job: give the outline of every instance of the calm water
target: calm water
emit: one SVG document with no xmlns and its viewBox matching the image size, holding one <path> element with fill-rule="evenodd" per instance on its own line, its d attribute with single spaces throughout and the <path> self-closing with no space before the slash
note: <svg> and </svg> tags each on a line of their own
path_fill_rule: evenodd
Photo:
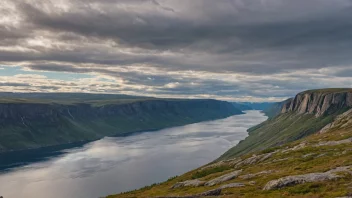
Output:
<svg viewBox="0 0 352 198">
<path fill-rule="evenodd" d="M 64 147 L 18 152 L 0 156 L 0 194 L 6 198 L 18 198 L 22 197 L 31 198 L 96 198 L 106 195 L 134 189 L 165 180 L 172 176 L 178 175 L 210 162 L 243 139 L 247 136 L 246 129 L 263 121 L 267 118 L 258 111 L 249 111 L 245 114 L 233 116 L 226 119 L 199 123 L 130 136 L 107 138 L 82 145 L 69 145 L 70 149 Z"/>
</svg>

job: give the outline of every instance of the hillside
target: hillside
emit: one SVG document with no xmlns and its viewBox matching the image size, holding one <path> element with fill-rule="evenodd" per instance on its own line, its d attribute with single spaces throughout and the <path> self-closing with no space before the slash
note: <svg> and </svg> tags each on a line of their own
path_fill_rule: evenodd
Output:
<svg viewBox="0 0 352 198">
<path fill-rule="evenodd" d="M 133 98 L 110 95 L 101 98 L 97 95 L 79 95 L 75 97 L 64 95 L 60 95 L 60 97 L 39 99 L 35 97 L 21 97 L 17 98 L 9 97 L 3 97 L 0 101 L 0 152 L 15 150 L 41 147 L 83 141 L 95 140 L 107 136 L 123 135 L 140 131 L 146 131 L 204 121 L 222 118 L 237 114 L 243 113 L 227 102 L 212 100 L 192 100 L 170 99 L 142 98 Z"/>
<path fill-rule="evenodd" d="M 352 121 L 351 89 L 339 90 L 330 90 L 316 90 L 299 93 L 296 97 L 283 103 L 280 114 L 251 129 L 249 137 L 223 155 L 219 160 L 175 178 L 171 178 L 166 182 L 146 187 L 142 189 L 111 196 L 108 198 L 133 197 L 216 197 L 220 195 L 225 197 L 337 197 L 352 196 Z"/>
<path fill-rule="evenodd" d="M 329 89 L 325 90 L 319 90 L 307 91 L 297 94 L 294 98 L 283 101 L 280 114 L 248 130 L 251 135 L 241 142 L 235 147 L 226 152 L 220 159 L 225 159 L 234 157 L 254 151 L 259 151 L 267 148 L 281 145 L 285 143 L 294 141 L 315 133 L 333 121 L 334 117 L 342 113 L 352 107 L 352 89 Z"/>
</svg>

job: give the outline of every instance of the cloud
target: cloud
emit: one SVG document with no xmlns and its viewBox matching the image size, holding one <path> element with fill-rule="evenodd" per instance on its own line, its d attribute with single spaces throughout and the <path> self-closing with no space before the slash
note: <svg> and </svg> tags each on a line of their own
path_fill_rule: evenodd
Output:
<svg viewBox="0 0 352 198">
<path fill-rule="evenodd" d="M 350 21 L 352 17 L 352 1 L 348 0 L 333 1 L 327 0 L 296 1 L 282 0 L 222 0 L 218 1 L 206 0 L 185 0 L 181 2 L 173 0 L 66 0 L 58 1 L 50 0 L 39 3 L 35 0 L 6 0 L 1 2 L 0 15 L 0 65 L 19 65 L 25 70 L 41 72 L 58 72 L 66 74 L 89 74 L 94 76 L 88 86 L 81 84 L 70 87 L 70 82 L 58 82 L 48 78 L 44 87 L 33 86 L 31 90 L 72 91 L 99 92 L 139 94 L 164 97 L 211 97 L 236 100 L 264 100 L 273 97 L 279 99 L 291 96 L 304 89 L 328 87 L 351 86 L 351 81 L 352 25 Z M 56 83 L 68 83 L 67 87 L 58 89 Z"/>
</svg>

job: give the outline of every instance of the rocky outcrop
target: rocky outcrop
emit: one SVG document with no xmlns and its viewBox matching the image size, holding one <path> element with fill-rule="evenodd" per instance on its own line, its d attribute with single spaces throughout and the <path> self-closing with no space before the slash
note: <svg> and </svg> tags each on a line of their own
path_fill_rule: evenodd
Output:
<svg viewBox="0 0 352 198">
<path fill-rule="evenodd" d="M 264 190 L 268 190 L 279 189 L 284 187 L 291 186 L 308 182 L 319 182 L 323 181 L 332 180 L 342 177 L 342 176 L 336 174 L 336 173 L 341 172 L 347 172 L 351 174 L 352 174 L 352 171 L 350 170 L 350 166 L 345 166 L 347 167 L 339 167 L 326 172 L 320 173 L 312 173 L 301 175 L 289 176 L 274 180 L 268 182 L 263 189 Z"/>
<path fill-rule="evenodd" d="M 338 116 L 337 116 L 333 122 L 328 124 L 322 129 L 318 132 L 320 133 L 324 133 L 328 132 L 332 130 L 336 130 L 345 128 L 351 126 L 352 126 L 352 109 L 349 110 Z"/>
<path fill-rule="evenodd" d="M 219 196 L 221 194 L 222 190 L 223 189 L 218 188 L 216 189 L 210 190 L 205 192 L 193 195 L 185 196 L 171 196 L 155 197 L 156 198 L 198 198 L 210 196 Z"/>
<path fill-rule="evenodd" d="M 181 182 L 176 183 L 176 184 L 171 187 L 173 189 L 183 187 L 196 187 L 204 185 L 205 183 L 206 182 L 202 181 L 196 179 L 194 180 L 189 180 Z"/>
<path fill-rule="evenodd" d="M 314 114 L 318 117 L 324 115 L 325 113 L 329 113 L 334 112 L 340 110 L 344 108 L 348 108 L 352 107 L 352 89 L 330 89 L 332 90 L 326 89 L 328 90 L 315 90 L 303 92 L 298 94 L 292 99 L 286 102 L 283 106 L 281 113 L 294 112 L 300 113 L 302 114 L 307 113 Z"/>
<path fill-rule="evenodd" d="M 243 170 L 237 170 L 232 172 L 221 176 L 211 180 L 205 183 L 205 186 L 212 186 L 228 181 L 233 179 L 239 176 L 242 171 Z"/>
<path fill-rule="evenodd" d="M 268 159 L 273 155 L 277 152 L 276 151 L 274 152 L 258 155 L 253 155 L 253 156 L 238 162 L 237 164 L 236 162 L 235 168 L 238 168 L 245 165 L 252 165 L 256 163 L 264 161 Z"/>
<path fill-rule="evenodd" d="M 321 142 L 313 146 L 319 147 L 320 146 L 333 146 L 337 145 L 344 144 L 352 143 L 352 138 L 347 138 L 347 139 L 336 141 L 331 141 Z"/>
<path fill-rule="evenodd" d="M 231 183 L 229 184 L 223 185 L 219 188 L 221 189 L 234 188 L 240 187 L 244 187 L 246 185 L 242 183 Z"/>
<path fill-rule="evenodd" d="M 251 179 L 255 177 L 267 174 L 270 174 L 274 172 L 273 170 L 266 170 L 268 171 L 263 171 L 256 173 L 243 175 L 239 176 L 239 178 L 244 179 Z"/>
</svg>

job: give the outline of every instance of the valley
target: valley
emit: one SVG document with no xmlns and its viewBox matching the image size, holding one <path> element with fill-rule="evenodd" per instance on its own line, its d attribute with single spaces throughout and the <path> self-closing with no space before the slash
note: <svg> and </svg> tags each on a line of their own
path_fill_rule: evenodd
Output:
<svg viewBox="0 0 352 198">
<path fill-rule="evenodd" d="M 150 131 L 170 127 L 223 118 L 243 113 L 228 102 L 207 99 L 201 100 L 143 98 L 131 96 L 111 95 L 79 94 L 8 94 L 4 94 L 0 101 L 0 152 L 29 149 L 71 143 L 96 140 L 106 136 L 126 135 L 142 131 Z"/>
</svg>

